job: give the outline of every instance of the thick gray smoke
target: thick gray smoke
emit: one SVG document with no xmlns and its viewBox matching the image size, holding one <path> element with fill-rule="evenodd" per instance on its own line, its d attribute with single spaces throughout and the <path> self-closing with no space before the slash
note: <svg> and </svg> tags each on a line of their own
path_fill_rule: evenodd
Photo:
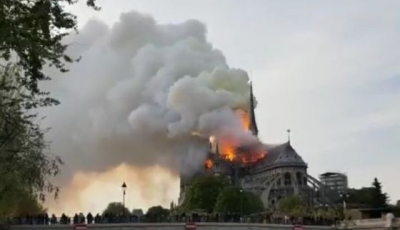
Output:
<svg viewBox="0 0 400 230">
<path fill-rule="evenodd" d="M 69 72 L 60 76 L 55 76 L 49 86 L 54 96 L 62 102 L 60 106 L 49 109 L 45 125 L 52 127 L 48 137 L 52 144 L 52 151 L 63 158 L 66 164 L 63 172 L 67 178 L 76 171 L 87 171 L 102 172 L 122 163 L 141 167 L 160 165 L 176 172 L 183 161 L 183 172 L 188 172 L 193 168 L 193 164 L 199 164 L 204 160 L 207 146 L 198 136 L 191 134 L 198 133 L 203 135 L 221 137 L 227 134 L 241 142 L 254 140 L 252 136 L 242 128 L 241 122 L 232 109 L 247 106 L 249 95 L 248 75 L 242 70 L 229 68 L 222 53 L 213 47 L 206 39 L 206 30 L 203 24 L 194 20 L 174 25 L 158 25 L 152 17 L 134 12 L 121 14 L 120 21 L 110 28 L 102 22 L 91 21 L 75 36 L 69 37 L 67 42 L 71 45 L 68 51 L 73 57 L 83 56 L 80 62 L 72 65 Z"/>
</svg>

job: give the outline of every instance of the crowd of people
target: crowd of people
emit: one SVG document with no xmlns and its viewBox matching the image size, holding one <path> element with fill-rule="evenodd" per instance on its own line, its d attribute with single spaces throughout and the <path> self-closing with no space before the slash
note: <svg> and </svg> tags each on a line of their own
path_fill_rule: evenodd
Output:
<svg viewBox="0 0 400 230">
<path fill-rule="evenodd" d="M 76 214 L 71 217 L 64 214 L 57 218 L 54 214 L 50 216 L 46 213 L 35 216 L 28 216 L 17 218 L 9 219 L 9 224 L 18 225 L 53 225 L 84 224 L 100 224 L 123 223 L 140 223 L 175 222 L 237 222 L 254 223 L 277 224 L 306 225 L 334 225 L 340 220 L 336 219 L 329 219 L 318 217 L 301 217 L 277 216 L 273 214 L 263 213 L 244 216 L 234 213 L 212 214 L 198 214 L 194 213 L 190 214 L 180 214 L 164 216 L 151 216 L 145 215 L 137 216 L 132 214 L 126 215 L 122 215 L 106 213 L 102 215 L 99 214 L 93 215 L 89 212 L 86 216 L 82 213 Z"/>
</svg>

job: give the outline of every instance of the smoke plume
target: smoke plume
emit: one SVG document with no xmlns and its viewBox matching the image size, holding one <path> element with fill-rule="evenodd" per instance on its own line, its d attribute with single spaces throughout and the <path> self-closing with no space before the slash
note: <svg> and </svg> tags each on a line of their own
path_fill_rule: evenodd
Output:
<svg viewBox="0 0 400 230">
<path fill-rule="evenodd" d="M 255 141 L 250 133 L 243 130 L 241 122 L 232 109 L 239 108 L 247 108 L 249 96 L 248 76 L 244 70 L 230 68 L 227 64 L 224 55 L 207 41 L 205 25 L 193 19 L 180 24 L 158 24 L 152 17 L 134 12 L 121 14 L 119 22 L 110 27 L 99 21 L 92 20 L 76 35 L 69 37 L 66 42 L 70 45 L 68 52 L 74 58 L 82 57 L 81 61 L 72 65 L 68 73 L 58 76 L 56 72 L 52 73 L 53 80 L 45 85 L 51 91 L 53 96 L 61 101 L 61 106 L 44 110 L 47 116 L 45 125 L 53 128 L 48 134 L 52 152 L 61 156 L 65 163 L 60 181 L 63 185 L 59 203 L 66 202 L 86 202 L 78 198 L 90 184 L 106 178 L 114 177 L 117 184 L 124 180 L 129 181 L 130 174 L 135 179 L 136 199 L 149 200 L 145 195 L 155 189 L 154 178 L 145 177 L 143 172 L 150 173 L 172 173 L 168 180 L 175 182 L 163 184 L 164 190 L 175 191 L 174 196 L 169 192 L 160 192 L 158 202 L 166 204 L 177 195 L 176 180 L 178 172 L 190 173 L 197 166 L 203 164 L 207 146 L 202 139 L 193 132 L 207 137 L 211 136 L 220 137 L 228 136 L 240 142 Z M 133 206 L 147 206 L 155 202 L 153 197 L 150 203 L 137 203 Z M 121 177 L 121 167 L 129 171 Z M 82 210 L 90 207 L 80 205 Z"/>
</svg>

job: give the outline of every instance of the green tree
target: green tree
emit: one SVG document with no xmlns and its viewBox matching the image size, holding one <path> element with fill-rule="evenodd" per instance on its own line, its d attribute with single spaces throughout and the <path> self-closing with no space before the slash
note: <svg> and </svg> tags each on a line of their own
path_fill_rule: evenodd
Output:
<svg viewBox="0 0 400 230">
<path fill-rule="evenodd" d="M 370 187 L 363 187 L 365 188 L 357 189 L 349 189 L 348 192 L 349 197 L 345 199 L 348 204 L 349 205 L 353 207 L 370 207 L 372 202 L 373 196 L 373 192 L 374 188 Z M 341 202 L 342 202 L 341 198 L 340 201 Z"/>
<path fill-rule="evenodd" d="M 37 199 L 37 198 L 27 192 L 23 190 L 21 190 L 10 195 L 5 199 L 0 200 L 0 213 L 4 213 L 9 217 L 19 217 L 27 215 L 36 215 L 40 213 L 42 213 L 46 211 L 41 204 Z"/>
<path fill-rule="evenodd" d="M 259 196 L 256 195 L 250 192 L 245 192 L 245 199 L 246 197 L 245 206 L 245 213 L 243 214 L 247 214 L 256 213 L 264 211 L 264 206 L 262 201 Z"/>
<path fill-rule="evenodd" d="M 36 123 L 37 115 L 30 113 L 25 109 L 24 104 L 30 101 L 30 97 L 25 97 L 24 92 L 24 88 L 21 84 L 21 78 L 18 65 L 6 65 L 8 66 L 0 71 L 0 86 L 3 90 L 0 91 L 0 188 L 0 203 L 2 199 L 9 199 L 15 193 L 28 193 L 34 197 L 38 197 L 43 201 L 45 192 L 57 192 L 58 188 L 49 181 L 49 177 L 56 176 L 59 172 L 59 165 L 63 162 L 57 157 L 52 155 L 47 152 L 47 144 L 44 139 L 44 133 Z"/>
<path fill-rule="evenodd" d="M 371 205 L 374 207 L 384 207 L 388 205 L 388 198 L 387 194 L 382 192 L 382 186 L 380 182 L 379 182 L 377 178 L 375 178 L 372 184 L 373 188 L 372 192 L 372 196 Z"/>
<path fill-rule="evenodd" d="M 387 194 L 382 192 L 382 186 L 380 182 L 379 182 L 377 178 L 375 178 L 372 184 L 372 187 L 366 187 L 359 189 L 349 189 L 348 192 L 349 196 L 347 200 L 346 200 L 349 205 L 349 206 L 354 207 L 364 208 L 375 207 L 375 208 L 384 207 L 388 206 L 388 203 L 389 199 Z"/>
<path fill-rule="evenodd" d="M 224 213 L 227 212 L 240 213 L 245 215 L 253 213 L 262 212 L 264 209 L 263 204 L 259 197 L 250 192 L 241 191 L 238 187 L 226 187 L 222 189 L 217 199 L 214 210 L 216 212 L 220 212 Z"/>
<path fill-rule="evenodd" d="M 66 64 L 75 61 L 65 53 L 68 45 L 62 43 L 62 39 L 77 28 L 77 20 L 76 16 L 66 11 L 64 6 L 74 4 L 78 1 L 72 0 L 0 0 L 0 7 L 0 203 L 16 192 L 23 192 L 34 198 L 38 197 L 43 200 L 46 193 L 53 192 L 57 193 L 58 189 L 49 182 L 49 177 L 56 176 L 59 172 L 60 159 L 47 153 L 47 144 L 44 140 L 44 131 L 37 125 L 40 120 L 37 114 L 33 113 L 29 109 L 57 104 L 57 100 L 51 98 L 48 93 L 39 89 L 39 82 L 51 78 L 42 71 L 45 66 L 49 66 L 63 72 L 67 71 Z M 98 9 L 95 5 L 95 0 L 86 0 L 88 6 Z"/>
<path fill-rule="evenodd" d="M 231 187 L 225 187 L 219 194 L 216 201 L 214 211 L 217 212 L 229 212 L 240 213 L 241 211 L 241 205 L 243 205 L 244 204 L 240 202 L 243 202 L 240 191 L 238 188 L 229 186 Z"/>
<path fill-rule="evenodd" d="M 150 208 L 149 208 L 146 214 L 147 219 L 152 222 L 160 222 L 165 221 L 168 219 L 170 212 L 169 210 L 164 208 L 161 206 L 154 206 Z"/>
<path fill-rule="evenodd" d="M 278 204 L 279 211 L 283 213 L 284 214 L 294 216 L 300 216 L 307 210 L 307 206 L 304 201 L 300 196 L 289 196 L 280 200 Z"/>
<path fill-rule="evenodd" d="M 209 213 L 213 211 L 217 198 L 221 190 L 227 185 L 227 181 L 222 177 L 208 176 L 203 176 L 195 179 L 191 185 L 189 190 L 185 197 L 183 207 L 185 211 L 196 210 L 203 210 Z"/>
<path fill-rule="evenodd" d="M 130 213 L 129 209 L 128 209 L 120 202 L 112 202 L 108 204 L 107 208 L 103 211 L 103 215 L 109 214 L 116 215 L 129 215 Z"/>
<path fill-rule="evenodd" d="M 2 0 L 0 3 L 0 60 L 3 59 L 7 62 L 12 62 L 16 63 L 23 68 L 23 85 L 33 95 L 40 95 L 41 91 L 38 86 L 39 81 L 51 79 L 51 77 L 42 72 L 45 65 L 52 66 L 64 73 L 67 71 L 65 64 L 74 60 L 65 53 L 67 45 L 62 43 L 62 39 L 69 34 L 68 32 L 77 28 L 77 17 L 65 10 L 65 6 L 75 4 L 77 0 L 37 0 L 33 1 L 25 0 Z M 96 9 L 95 0 L 87 0 L 87 5 Z M 42 103 L 53 103 L 56 101 L 47 97 Z"/>
</svg>

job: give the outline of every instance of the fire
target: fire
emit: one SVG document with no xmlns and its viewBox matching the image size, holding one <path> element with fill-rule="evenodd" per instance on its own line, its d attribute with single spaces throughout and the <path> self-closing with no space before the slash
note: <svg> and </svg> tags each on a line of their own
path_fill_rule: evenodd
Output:
<svg viewBox="0 0 400 230">
<path fill-rule="evenodd" d="M 244 153 L 242 154 L 246 156 L 238 156 L 237 149 L 240 145 L 234 140 L 227 139 L 223 139 L 221 140 L 217 140 L 220 145 L 220 152 L 222 156 L 226 159 L 230 161 L 233 161 L 238 158 L 238 159 L 242 159 L 243 162 L 253 162 L 265 156 L 265 155 L 260 154 L 256 154 L 254 157 L 252 154 Z M 241 109 L 236 109 L 235 112 L 238 117 L 241 121 L 243 129 L 246 130 L 250 130 L 251 122 L 250 118 L 250 114 L 245 110 Z M 247 155 L 251 155 L 252 156 L 247 156 Z"/>
<path fill-rule="evenodd" d="M 235 150 L 236 148 L 232 145 L 231 145 L 228 143 L 222 143 L 221 150 L 221 152 L 224 158 L 230 161 L 233 161 L 236 157 Z"/>
<path fill-rule="evenodd" d="M 267 156 L 267 153 L 263 147 L 262 143 L 256 143 L 252 145 L 248 146 L 241 146 L 236 140 L 228 138 L 218 138 L 218 139 L 212 135 L 209 139 L 211 143 L 218 142 L 219 146 L 219 151 L 222 157 L 227 160 L 232 162 L 238 160 L 245 164 L 253 163 Z M 250 114 L 246 110 L 242 109 L 236 109 L 235 112 L 238 117 L 241 121 L 243 130 L 249 131 L 251 127 L 251 123 Z M 213 168 L 213 162 L 209 159 L 205 163 L 207 169 Z M 191 133 L 195 135 L 199 133 L 197 133 Z"/>
<path fill-rule="evenodd" d="M 238 144 L 234 142 L 236 141 L 230 140 L 219 140 L 220 144 L 220 149 L 222 156 L 226 159 L 230 161 L 234 161 L 237 156 L 236 151 Z M 242 109 L 237 109 L 235 111 L 237 115 L 240 119 L 242 123 L 242 126 L 244 130 L 250 130 L 250 127 L 251 123 L 249 113 Z"/>
<path fill-rule="evenodd" d="M 264 147 L 261 143 L 256 143 L 251 145 L 245 146 L 239 146 L 232 141 L 230 141 L 224 140 L 220 142 L 220 150 L 222 156 L 227 160 L 231 161 L 238 160 L 245 164 L 255 162 L 267 156 L 267 152 Z"/>
<path fill-rule="evenodd" d="M 213 161 L 211 159 L 207 159 L 205 163 L 205 167 L 208 169 L 211 169 L 213 166 Z"/>
<path fill-rule="evenodd" d="M 250 163 L 255 162 L 265 157 L 266 156 L 266 152 L 258 152 L 260 153 L 251 154 L 247 154 L 243 157 L 242 158 L 243 163 Z"/>
<path fill-rule="evenodd" d="M 242 122 L 243 129 L 246 130 L 250 130 L 251 122 L 249 113 L 241 109 L 237 109 L 236 112 L 237 116 L 238 115 Z"/>
</svg>

